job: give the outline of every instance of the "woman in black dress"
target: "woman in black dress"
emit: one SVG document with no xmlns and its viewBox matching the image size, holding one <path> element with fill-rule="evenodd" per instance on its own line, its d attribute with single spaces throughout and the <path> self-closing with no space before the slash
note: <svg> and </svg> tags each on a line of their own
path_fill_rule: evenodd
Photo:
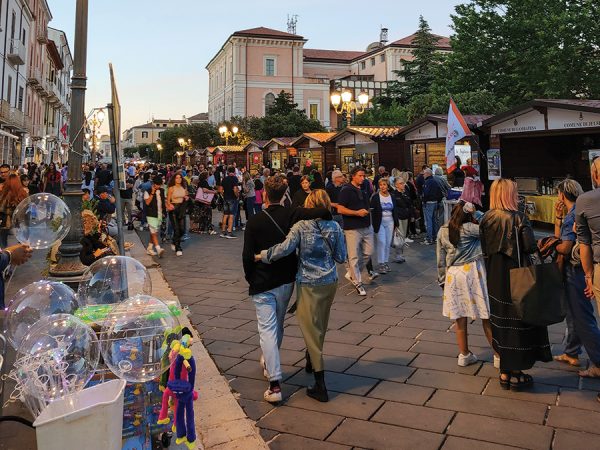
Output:
<svg viewBox="0 0 600 450">
<path fill-rule="evenodd" d="M 519 320 L 516 310 L 512 302 L 510 288 L 510 270 L 519 267 L 519 258 L 523 266 L 531 265 L 530 256 L 537 248 L 530 223 L 518 206 L 518 196 L 516 183 L 507 179 L 497 179 L 492 185 L 490 193 L 490 210 L 484 216 L 480 224 L 481 242 L 486 261 L 487 281 L 490 303 L 490 322 L 492 326 L 493 347 L 499 355 L 500 361 L 495 358 L 494 365 L 500 369 L 500 384 L 503 389 L 519 390 L 532 385 L 533 381 L 531 376 L 521 371 L 532 368 L 536 361 L 552 362 L 552 356 L 546 327 L 532 326 Z"/>
</svg>

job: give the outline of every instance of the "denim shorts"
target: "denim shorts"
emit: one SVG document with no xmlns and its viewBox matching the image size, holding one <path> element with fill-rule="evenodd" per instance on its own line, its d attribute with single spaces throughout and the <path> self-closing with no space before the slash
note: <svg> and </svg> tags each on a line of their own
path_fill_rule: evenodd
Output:
<svg viewBox="0 0 600 450">
<path fill-rule="evenodd" d="M 223 215 L 235 215 L 237 212 L 238 204 L 238 200 L 236 199 L 234 200 L 225 200 L 224 203 L 223 211 Z"/>
</svg>

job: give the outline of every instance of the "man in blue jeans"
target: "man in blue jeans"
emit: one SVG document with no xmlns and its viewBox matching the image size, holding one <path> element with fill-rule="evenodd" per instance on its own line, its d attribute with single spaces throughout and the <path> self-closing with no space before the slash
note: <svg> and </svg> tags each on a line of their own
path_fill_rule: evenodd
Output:
<svg viewBox="0 0 600 450">
<path fill-rule="evenodd" d="M 266 199 L 264 210 L 248 219 L 244 237 L 244 245 L 242 257 L 245 277 L 249 284 L 249 292 L 255 305 L 262 353 L 261 364 L 265 376 L 269 381 L 269 387 L 264 394 L 264 400 L 274 403 L 282 400 L 280 383 L 282 378 L 279 350 L 282 342 L 284 319 L 292 292 L 297 270 L 297 259 L 295 254 L 287 256 L 272 264 L 266 264 L 254 261 L 254 255 L 284 241 L 291 226 L 298 220 L 318 218 L 331 219 L 331 213 L 324 209 L 289 208 L 279 205 L 288 187 L 283 177 L 275 176 L 265 180 Z"/>
<path fill-rule="evenodd" d="M 239 182 L 237 177 L 235 174 L 235 168 L 231 166 L 227 168 L 228 175 L 222 180 L 221 185 L 223 193 L 224 203 L 223 208 L 222 231 L 220 237 L 230 239 L 237 238 L 232 233 L 232 229 L 234 225 L 234 219 L 238 213 L 239 205 L 239 200 L 235 193 L 239 191 Z"/>
</svg>

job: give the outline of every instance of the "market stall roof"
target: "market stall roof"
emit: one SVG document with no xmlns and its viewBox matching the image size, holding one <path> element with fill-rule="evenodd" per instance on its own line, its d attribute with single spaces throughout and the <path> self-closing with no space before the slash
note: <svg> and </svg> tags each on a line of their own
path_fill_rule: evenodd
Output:
<svg viewBox="0 0 600 450">
<path fill-rule="evenodd" d="M 590 128 L 600 128 L 600 100 L 568 99 L 535 99 L 487 119 L 479 126 L 492 134 L 512 134 L 538 132 L 575 131 L 581 130 L 586 131 Z"/>
<path fill-rule="evenodd" d="M 224 153 L 228 153 L 243 152 L 245 148 L 245 146 L 237 145 L 219 145 L 214 148 L 214 151 L 219 151 L 219 150 Z"/>
<path fill-rule="evenodd" d="M 447 123 L 447 114 L 429 114 L 422 118 L 417 120 L 403 128 L 400 134 L 402 135 L 406 135 L 415 130 L 417 130 L 423 126 L 429 123 L 435 124 L 438 123 Z M 474 129 L 485 120 L 491 117 L 490 115 L 463 115 L 465 121 L 469 127 L 469 128 Z"/>
<path fill-rule="evenodd" d="M 317 132 L 313 133 L 304 133 L 293 142 L 292 145 L 297 145 L 297 143 L 303 139 L 310 139 L 315 141 L 320 144 L 326 143 L 332 140 L 338 133 L 336 132 Z"/>
<path fill-rule="evenodd" d="M 278 145 L 286 147 L 292 145 L 292 143 L 296 141 L 298 137 L 275 137 L 268 141 L 264 146 L 265 147 L 266 147 L 273 142 L 278 144 Z"/>
<path fill-rule="evenodd" d="M 247 151 L 251 146 L 255 146 L 259 149 L 261 150 L 265 148 L 265 146 L 271 141 L 267 140 L 255 140 L 253 141 L 252 141 L 244 147 L 244 150 Z"/>
<path fill-rule="evenodd" d="M 401 126 L 350 126 L 340 131 L 329 140 L 337 140 L 346 133 L 362 135 L 370 139 L 379 140 L 387 139 L 395 137 L 399 135 L 404 127 Z"/>
</svg>

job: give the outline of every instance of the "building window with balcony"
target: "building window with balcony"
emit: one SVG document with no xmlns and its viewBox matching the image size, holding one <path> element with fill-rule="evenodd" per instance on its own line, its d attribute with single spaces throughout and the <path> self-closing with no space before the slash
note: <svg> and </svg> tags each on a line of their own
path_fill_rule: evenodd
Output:
<svg viewBox="0 0 600 450">
<path fill-rule="evenodd" d="M 148 138 L 148 132 L 146 131 L 142 131 L 141 136 L 142 134 L 142 138 Z"/>
<path fill-rule="evenodd" d="M 309 118 L 315 120 L 319 120 L 319 106 L 320 106 L 318 102 L 309 102 Z"/>
<path fill-rule="evenodd" d="M 267 93 L 265 97 L 265 113 L 269 113 L 268 112 L 275 104 L 275 95 L 272 93 Z"/>
<path fill-rule="evenodd" d="M 268 76 L 275 76 L 276 69 L 275 66 L 275 58 L 271 57 L 267 57 L 269 58 L 265 58 L 265 75 Z"/>
</svg>

